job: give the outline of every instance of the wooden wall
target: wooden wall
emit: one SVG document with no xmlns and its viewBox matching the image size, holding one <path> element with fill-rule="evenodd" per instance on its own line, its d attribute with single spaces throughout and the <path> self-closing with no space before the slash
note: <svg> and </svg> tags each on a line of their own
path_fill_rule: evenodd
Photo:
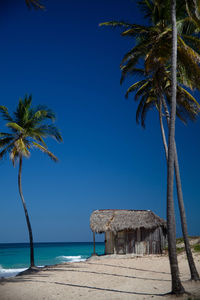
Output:
<svg viewBox="0 0 200 300">
<path fill-rule="evenodd" d="M 121 254 L 131 253 L 140 254 L 161 254 L 166 244 L 166 235 L 162 228 L 160 227 L 151 230 L 147 230 L 143 228 L 140 228 L 136 230 L 125 231 L 121 231 L 114 235 L 114 233 L 110 232 L 106 232 L 105 236 L 106 240 L 105 247 L 105 254 L 114 254 L 112 253 Z"/>
<path fill-rule="evenodd" d="M 113 254 L 114 252 L 114 237 L 115 237 L 113 233 L 111 231 L 107 231 L 106 233 L 105 231 L 105 254 Z"/>
</svg>

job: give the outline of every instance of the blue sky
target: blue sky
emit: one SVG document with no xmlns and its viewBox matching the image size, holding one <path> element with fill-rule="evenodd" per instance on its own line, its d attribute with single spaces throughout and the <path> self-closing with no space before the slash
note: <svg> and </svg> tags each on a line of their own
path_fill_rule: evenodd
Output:
<svg viewBox="0 0 200 300">
<path fill-rule="evenodd" d="M 0 90 L 1 104 L 7 106 L 10 112 L 14 110 L 20 97 L 31 93 L 33 97 L 33 105 L 45 104 L 56 112 L 57 118 L 56 124 L 62 132 L 64 143 L 59 144 L 51 140 L 47 141 L 49 148 L 60 160 L 56 165 L 41 153 L 34 151 L 29 160 L 24 160 L 22 178 L 23 190 L 31 220 L 35 241 L 92 241 L 92 236 L 89 226 L 89 216 L 94 209 L 150 209 L 162 217 L 166 217 L 166 169 L 157 113 L 153 111 L 148 114 L 145 130 L 136 124 L 135 119 L 136 104 L 133 99 L 125 100 L 124 94 L 131 81 L 127 81 L 121 87 L 119 65 L 124 53 L 129 50 L 134 41 L 121 38 L 118 30 L 99 27 L 100 22 L 112 20 L 125 20 L 134 23 L 144 23 L 142 17 L 133 0 L 106 0 L 46 1 L 46 12 L 28 10 L 23 0 L 3 0 L 0 5 L 0 35 L 1 39 L 0 56 Z M 176 136 L 180 162 L 184 196 L 190 235 L 200 235 L 199 216 L 200 207 L 199 194 L 200 145 L 199 136 L 200 120 L 194 124 L 190 124 L 186 127 L 177 120 Z M 0 162 L 1 178 L 0 242 L 28 242 L 28 235 L 21 201 L 18 194 L 17 181 L 18 168 L 13 168 L 9 159 Z M 177 213 L 177 235 L 181 235 L 179 220 Z M 5 131 L 4 124 L 1 119 L 0 124 L 1 131 Z"/>
</svg>

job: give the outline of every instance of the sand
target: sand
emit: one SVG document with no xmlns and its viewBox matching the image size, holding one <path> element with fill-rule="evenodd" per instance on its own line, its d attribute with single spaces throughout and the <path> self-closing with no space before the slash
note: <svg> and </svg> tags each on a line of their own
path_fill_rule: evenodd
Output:
<svg viewBox="0 0 200 300">
<path fill-rule="evenodd" d="M 165 295 L 171 290 L 171 281 L 168 257 L 155 255 L 139 257 L 133 256 L 121 256 L 109 256 L 93 257 L 86 261 L 75 263 L 68 263 L 44 268 L 41 271 L 6 279 L 0 281 L 0 300 L 50 300 L 70 299 L 68 300 L 79 299 L 100 299 L 105 300 L 116 299 L 122 299 L 126 300 L 131 299 L 178 299 L 174 296 Z M 181 280 L 186 290 L 192 294 L 192 296 L 185 295 L 178 298 L 179 299 L 200 299 L 200 282 L 194 282 L 190 281 L 189 271 L 185 255 L 182 254 L 178 256 Z M 200 274 L 200 255 L 195 254 L 195 261 Z"/>
</svg>

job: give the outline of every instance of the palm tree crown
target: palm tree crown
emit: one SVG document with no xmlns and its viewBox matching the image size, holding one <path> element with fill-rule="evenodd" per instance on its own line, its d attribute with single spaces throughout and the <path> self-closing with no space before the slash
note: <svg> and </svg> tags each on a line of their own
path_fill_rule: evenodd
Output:
<svg viewBox="0 0 200 300">
<path fill-rule="evenodd" d="M 166 1 L 159 0 L 155 1 L 149 0 L 142 0 L 138 2 L 144 13 L 151 25 L 145 25 L 133 24 L 121 21 L 113 21 L 101 23 L 100 26 L 104 26 L 119 27 L 123 29 L 121 35 L 124 37 L 129 37 L 133 39 L 134 45 L 124 56 L 121 63 L 121 69 L 122 73 L 121 80 L 121 84 L 128 75 L 136 74 L 135 73 L 143 60 L 145 68 L 145 72 L 149 73 L 159 68 L 164 66 L 168 68 L 171 66 L 171 50 L 172 32 L 170 16 L 170 1 L 166 0 Z M 177 26 L 178 30 L 177 45 L 177 69 L 181 77 L 182 83 L 192 89 L 196 88 L 200 89 L 199 81 L 200 73 L 199 63 L 200 63 L 199 47 L 200 47 L 199 39 L 194 33 L 194 26 L 186 14 L 186 10 L 181 1 L 179 1 L 183 8 L 179 10 Z"/>
<path fill-rule="evenodd" d="M 4 120 L 7 121 L 6 126 L 12 131 L 9 133 L 0 132 L 0 149 L 2 149 L 0 153 L 0 158 L 1 160 L 8 152 L 14 166 L 16 161 L 20 156 L 29 158 L 30 154 L 30 150 L 34 148 L 38 149 L 47 154 L 52 160 L 57 161 L 57 157 L 53 153 L 48 150 L 47 146 L 44 141 L 44 138 L 49 137 L 55 138 L 59 142 L 63 141 L 61 135 L 57 128 L 51 124 L 47 124 L 47 120 L 54 121 L 55 117 L 54 113 L 50 110 L 43 106 L 39 106 L 35 108 L 31 108 L 32 101 L 32 97 L 25 96 L 24 100 L 20 99 L 17 107 L 12 117 L 5 106 L 0 106 L 0 111 Z"/>
<path fill-rule="evenodd" d="M 142 126 L 145 127 L 145 122 L 146 116 L 150 109 L 156 108 L 159 112 L 160 102 L 162 102 L 162 96 L 165 99 L 167 104 L 171 105 L 171 83 L 170 72 L 165 70 L 164 68 L 161 68 L 148 75 L 145 75 L 145 70 L 140 69 L 142 75 L 143 72 L 144 79 L 138 81 L 130 86 L 127 91 L 125 96 L 128 98 L 129 94 L 133 92 L 136 92 L 134 96 L 135 101 L 139 100 L 139 104 L 137 108 L 136 115 L 136 119 L 137 123 L 141 123 Z M 177 101 L 176 114 L 182 122 L 186 124 L 188 119 L 194 121 L 197 117 L 200 110 L 200 106 L 196 99 L 192 96 L 190 92 L 185 89 L 181 84 L 177 84 Z"/>
</svg>

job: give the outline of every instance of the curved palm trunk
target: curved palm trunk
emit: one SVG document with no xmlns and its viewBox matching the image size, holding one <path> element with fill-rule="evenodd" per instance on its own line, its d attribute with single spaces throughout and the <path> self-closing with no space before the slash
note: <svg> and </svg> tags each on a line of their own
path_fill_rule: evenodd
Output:
<svg viewBox="0 0 200 300">
<path fill-rule="evenodd" d="M 175 218 L 174 205 L 173 194 L 174 172 L 174 164 L 175 150 L 174 146 L 175 130 L 176 103 L 176 84 L 177 86 L 176 77 L 177 50 L 177 40 L 176 17 L 176 0 L 171 0 L 171 7 L 172 29 L 172 71 L 171 69 L 172 77 L 172 91 L 171 112 L 170 125 L 169 129 L 168 148 L 167 174 L 167 218 L 168 240 L 168 244 L 170 267 L 171 271 L 172 283 L 172 294 L 180 294 L 184 293 L 184 289 L 181 283 L 179 275 L 177 256 L 176 249 L 176 231 Z"/>
<path fill-rule="evenodd" d="M 189 243 L 186 216 L 183 198 L 182 187 L 180 173 L 178 158 L 178 156 L 176 147 L 176 143 L 174 140 L 175 156 L 174 160 L 175 172 L 176 182 L 177 192 L 178 202 L 181 221 L 181 224 L 183 236 L 185 247 L 187 257 L 191 275 L 191 280 L 199 280 L 199 275 L 195 265 L 190 245 Z M 168 151 L 167 144 L 165 136 L 165 134 L 162 122 L 162 105 L 163 103 L 166 118 L 168 127 L 169 129 L 170 120 L 170 116 L 168 110 L 167 105 L 164 98 L 162 94 L 161 95 L 161 101 L 159 114 L 161 129 L 163 142 L 165 150 L 166 158 L 167 160 L 168 158 Z"/>
<path fill-rule="evenodd" d="M 19 165 L 18 182 L 19 192 L 22 202 L 25 214 L 27 224 L 29 233 L 30 249 L 30 267 L 33 267 L 34 265 L 34 256 L 33 239 L 32 230 L 29 218 L 28 213 L 22 192 L 21 178 L 22 168 L 22 156 L 20 156 Z"/>
</svg>

